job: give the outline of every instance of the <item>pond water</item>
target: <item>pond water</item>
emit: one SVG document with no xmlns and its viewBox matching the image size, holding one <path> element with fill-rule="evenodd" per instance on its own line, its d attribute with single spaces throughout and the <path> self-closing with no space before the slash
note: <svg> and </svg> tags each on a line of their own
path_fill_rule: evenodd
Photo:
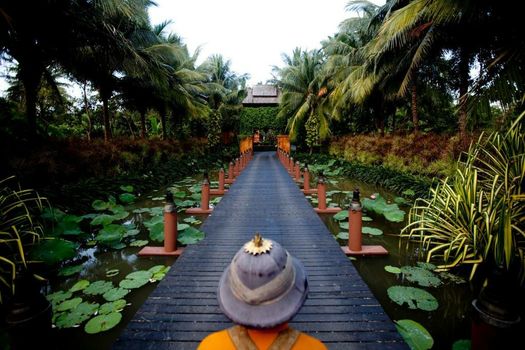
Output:
<svg viewBox="0 0 525 350">
<path fill-rule="evenodd" d="M 433 349 L 451 349 L 454 342 L 461 339 L 470 339 L 470 305 L 473 298 L 471 285 L 467 282 L 459 284 L 442 279 L 443 283 L 440 287 L 421 287 L 414 283 L 404 280 L 402 273 L 398 275 L 385 271 L 384 267 L 388 265 L 399 267 L 408 265 L 416 266 L 418 247 L 414 246 L 407 247 L 405 240 L 401 242 L 397 235 L 406 224 L 409 208 L 406 204 L 399 208 L 406 212 L 405 221 L 397 223 L 387 221 L 384 216 L 364 211 L 364 215 L 374 219 L 369 222 L 363 222 L 363 226 L 367 226 L 381 229 L 384 234 L 380 236 L 363 235 L 363 245 L 381 245 L 389 251 L 388 256 L 365 257 L 357 257 L 351 261 L 392 320 L 411 319 L 416 321 L 423 325 L 435 339 Z M 411 310 L 405 305 L 401 306 L 390 300 L 386 290 L 393 285 L 401 285 L 422 288 L 431 293 L 439 301 L 439 308 L 434 311 Z M 357 187 L 360 191 L 362 200 L 377 192 L 389 202 L 394 202 L 395 194 L 373 186 L 343 178 L 334 178 L 334 183 L 329 183 L 327 190 L 351 191 Z M 321 215 L 322 219 L 331 232 L 335 235 L 344 230 L 339 227 L 339 222 L 333 219 L 332 215 Z M 331 196 L 332 202 L 344 205 L 346 194 L 335 193 Z M 348 241 L 337 239 L 341 246 L 347 245 Z"/>
<path fill-rule="evenodd" d="M 390 265 L 398 267 L 416 264 L 416 247 L 407 248 L 405 243 L 400 244 L 397 235 L 406 222 L 396 223 L 387 221 L 383 216 L 367 213 L 373 220 L 362 225 L 381 229 L 385 233 L 380 236 L 363 235 L 363 244 L 383 245 L 389 252 L 389 256 L 380 257 L 359 257 L 352 261 L 359 272 L 387 313 L 394 320 L 411 319 L 420 323 L 432 334 L 435 344 L 433 349 L 450 349 L 454 341 L 469 338 L 470 319 L 469 314 L 469 306 L 472 299 L 471 288 L 468 283 L 459 284 L 445 281 L 442 286 L 435 288 L 424 288 L 437 298 L 439 305 L 437 310 L 429 312 L 418 310 L 412 310 L 405 306 L 399 306 L 388 298 L 387 289 L 394 285 L 418 286 L 413 283 L 403 280 L 402 276 L 386 272 L 384 267 Z M 97 247 L 81 249 L 79 253 L 83 258 L 82 272 L 72 276 L 51 281 L 50 292 L 70 289 L 80 278 L 92 281 L 105 280 L 117 285 L 130 271 L 145 270 L 157 265 L 171 266 L 175 258 L 143 257 L 139 258 L 136 254 L 141 248 L 128 246 L 119 250 L 102 249 Z M 111 330 L 91 335 L 84 333 L 84 322 L 79 328 L 55 329 L 54 334 L 61 349 L 109 349 L 145 300 L 156 287 L 157 283 L 149 283 L 144 286 L 133 290 L 125 297 L 127 305 L 122 312 L 122 321 Z M 357 187 L 361 190 L 362 198 L 378 193 L 391 202 L 396 196 L 376 187 L 342 178 L 332 178 L 333 183 L 328 186 L 328 191 L 350 191 Z M 128 211 L 162 207 L 165 188 L 139 197 L 136 202 L 124 209 Z M 140 232 L 136 239 L 149 240 L 147 230 L 141 223 L 150 218 L 149 213 L 135 213 L 123 221 L 136 225 Z M 200 183 L 202 176 L 194 176 L 176 184 L 178 189 L 186 191 L 190 195 L 190 187 Z M 334 235 L 346 230 L 339 228 L 339 223 L 329 215 L 321 215 L 322 219 Z M 345 199 L 346 193 L 334 193 L 330 197 L 333 203 L 342 203 Z M 105 274 L 112 270 L 118 270 L 118 275 L 109 277 Z M 179 223 L 189 216 L 182 213 L 178 213 Z M 101 304 L 105 301 L 98 296 L 91 300 Z M 340 245 L 346 245 L 347 241 L 338 239 Z M 401 209 L 408 213 L 408 207 L 402 205 Z M 217 178 L 217 174 L 211 173 L 211 179 Z M 191 225 L 198 228 L 198 222 Z M 149 242 L 153 245 L 162 245 L 158 243 Z"/>
</svg>

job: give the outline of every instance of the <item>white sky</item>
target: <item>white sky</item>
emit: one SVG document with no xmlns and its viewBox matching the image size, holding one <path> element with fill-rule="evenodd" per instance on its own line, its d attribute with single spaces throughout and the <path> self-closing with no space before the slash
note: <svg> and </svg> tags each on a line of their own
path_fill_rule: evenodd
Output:
<svg viewBox="0 0 525 350">
<path fill-rule="evenodd" d="M 340 22 L 351 15 L 344 10 L 348 0 L 206 0 L 181 1 L 177 0 L 155 0 L 158 6 L 150 8 L 150 18 L 154 25 L 168 19 L 173 22 L 168 29 L 181 36 L 191 52 L 201 45 L 201 52 L 198 63 L 212 54 L 218 53 L 231 60 L 231 68 L 238 73 L 249 73 L 251 78 L 247 84 L 251 85 L 271 79 L 271 66 L 282 66 L 281 53 L 290 54 L 295 47 L 306 49 L 320 48 L 321 41 L 336 33 Z M 375 0 L 374 3 L 384 3 L 384 0 Z"/>
</svg>

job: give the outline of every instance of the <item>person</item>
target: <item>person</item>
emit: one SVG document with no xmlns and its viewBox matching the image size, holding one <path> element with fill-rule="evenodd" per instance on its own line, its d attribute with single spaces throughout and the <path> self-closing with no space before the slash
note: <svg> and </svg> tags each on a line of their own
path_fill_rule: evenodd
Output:
<svg viewBox="0 0 525 350">
<path fill-rule="evenodd" d="M 239 250 L 223 273 L 219 282 L 217 298 L 222 312 L 236 324 L 231 328 L 210 334 L 199 344 L 198 350 L 234 350 L 238 349 L 247 350 L 327 350 L 326 346 L 318 339 L 296 330 L 288 326 L 288 321 L 294 317 L 302 306 L 308 294 L 308 284 L 305 270 L 301 262 L 289 254 L 279 243 L 256 234 L 254 238 Z"/>
</svg>

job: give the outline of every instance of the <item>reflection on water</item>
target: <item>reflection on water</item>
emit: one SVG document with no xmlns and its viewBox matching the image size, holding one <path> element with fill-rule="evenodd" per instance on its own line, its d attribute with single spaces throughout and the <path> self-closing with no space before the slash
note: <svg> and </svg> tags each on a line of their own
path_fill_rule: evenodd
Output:
<svg viewBox="0 0 525 350">
<path fill-rule="evenodd" d="M 363 245 L 381 245 L 389 251 L 389 255 L 380 257 L 357 257 L 353 264 L 392 320 L 411 319 L 420 323 L 430 332 L 434 339 L 434 349 L 450 349 L 455 341 L 461 339 L 470 339 L 470 324 L 469 309 L 471 302 L 474 297 L 471 292 L 471 288 L 468 283 L 458 284 L 444 280 L 444 284 L 437 288 L 430 288 L 420 287 L 413 283 L 403 280 L 402 276 L 386 272 L 383 266 L 390 265 L 400 267 L 404 265 L 415 265 L 417 261 L 418 247 L 414 246 L 407 247 L 406 242 L 401 242 L 397 236 L 406 223 L 409 206 L 400 206 L 407 214 L 403 223 L 388 222 L 383 216 L 372 213 L 366 214 L 374 220 L 370 222 L 363 222 L 363 226 L 369 226 L 381 229 L 385 234 L 381 236 L 363 235 Z M 430 312 L 419 310 L 412 310 L 405 306 L 400 306 L 390 300 L 387 294 L 387 289 L 394 285 L 403 285 L 423 288 L 432 294 L 440 302 L 437 310 Z M 330 184 L 328 190 L 338 190 L 351 191 L 357 187 L 360 189 L 362 198 L 367 197 L 374 193 L 378 192 L 386 199 L 392 201 L 396 195 L 373 186 L 346 179 L 336 179 L 337 184 Z M 335 235 L 342 230 L 336 221 L 329 216 L 323 215 L 322 219 L 330 231 Z M 334 194 L 332 197 L 333 203 L 344 204 L 344 194 Z M 338 239 L 339 245 L 346 245 L 347 241 Z"/>
</svg>

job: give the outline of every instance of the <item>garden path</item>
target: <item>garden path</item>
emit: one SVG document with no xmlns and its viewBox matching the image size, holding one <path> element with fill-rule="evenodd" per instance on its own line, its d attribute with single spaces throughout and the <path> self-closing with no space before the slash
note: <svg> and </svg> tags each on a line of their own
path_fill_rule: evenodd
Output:
<svg viewBox="0 0 525 350">
<path fill-rule="evenodd" d="M 305 304 L 290 324 L 293 328 L 307 332 L 321 340 L 331 349 L 404 349 L 408 348 L 396 330 L 395 326 L 359 275 L 349 259 L 344 255 L 336 241 L 276 157 L 274 152 L 257 153 L 201 228 L 206 234 L 206 238 L 197 244 L 188 247 L 172 267 L 169 273 L 141 307 L 112 348 L 119 350 L 132 350 L 195 349 L 200 341 L 211 332 L 230 327 L 232 323 L 220 311 L 216 298 L 216 290 L 221 273 L 229 263 L 237 250 L 257 232 L 280 243 L 293 255 L 302 261 L 307 271 L 310 291 Z"/>
</svg>

